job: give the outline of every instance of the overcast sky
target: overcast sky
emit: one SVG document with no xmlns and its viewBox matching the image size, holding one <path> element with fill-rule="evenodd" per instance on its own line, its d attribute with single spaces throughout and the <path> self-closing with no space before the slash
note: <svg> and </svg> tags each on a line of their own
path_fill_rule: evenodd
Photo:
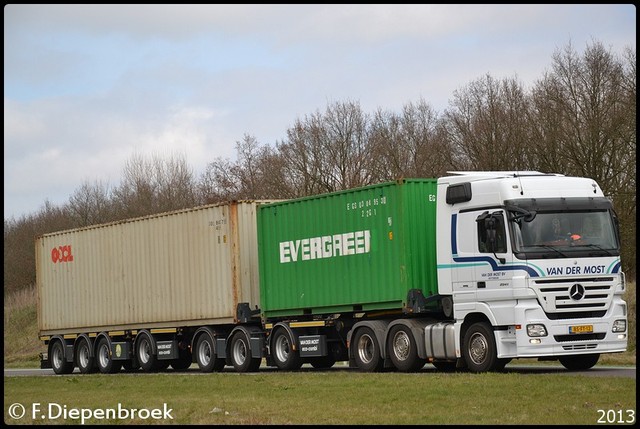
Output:
<svg viewBox="0 0 640 429">
<path fill-rule="evenodd" d="M 621 56 L 625 47 L 636 48 L 636 8 L 632 5 L 538 5 L 7 5 L 4 9 L 4 219 L 36 213 L 46 201 L 62 206 L 83 183 L 101 182 L 112 187 L 119 185 L 124 165 L 134 155 L 167 158 L 183 157 L 198 177 L 215 157 L 235 159 L 235 143 L 249 133 L 263 145 L 282 140 L 293 123 L 336 102 L 357 101 L 366 114 L 379 108 L 399 113 L 403 105 L 423 99 L 441 114 L 447 107 L 454 91 L 487 74 L 497 79 L 516 76 L 527 88 L 551 69 L 553 53 L 571 43 L 579 54 L 595 40 Z"/>
</svg>

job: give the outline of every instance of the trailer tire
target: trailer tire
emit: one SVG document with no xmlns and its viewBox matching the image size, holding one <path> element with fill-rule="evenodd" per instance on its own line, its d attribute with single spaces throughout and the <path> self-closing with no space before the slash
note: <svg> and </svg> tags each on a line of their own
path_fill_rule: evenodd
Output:
<svg viewBox="0 0 640 429">
<path fill-rule="evenodd" d="M 121 361 L 113 361 L 110 347 L 109 342 L 106 338 L 101 338 L 98 343 L 96 351 L 96 358 L 97 366 L 100 372 L 104 374 L 109 374 L 118 372 L 121 368 Z"/>
<path fill-rule="evenodd" d="M 582 355 L 564 356 L 559 358 L 560 363 L 567 369 L 571 371 L 577 371 L 586 370 L 591 368 L 596 365 L 599 359 L 600 355 L 598 354 L 591 354 L 587 355 Z"/>
<path fill-rule="evenodd" d="M 65 355 L 65 345 L 62 341 L 58 340 L 53 343 L 50 348 L 50 359 L 51 365 L 55 373 L 59 375 L 65 374 L 69 374 L 73 372 L 74 366 L 72 362 L 67 362 Z"/>
<path fill-rule="evenodd" d="M 225 360 L 217 357 L 216 351 L 214 345 L 214 340 L 209 333 L 205 332 L 199 336 L 196 345 L 196 361 L 201 372 L 208 373 L 214 371 L 219 371 L 223 369 L 225 365 Z"/>
<path fill-rule="evenodd" d="M 464 337 L 463 353 L 466 365 L 469 371 L 476 373 L 492 371 L 498 369 L 499 363 L 497 356 L 497 350 L 493 331 L 488 323 L 484 322 L 479 322 L 471 325 L 467 330 Z"/>
<path fill-rule="evenodd" d="M 78 368 L 82 374 L 88 374 L 93 373 L 97 371 L 95 356 L 91 356 L 91 346 L 86 338 L 81 338 L 76 345 L 75 356 L 76 363 Z"/>
<path fill-rule="evenodd" d="M 384 361 L 381 356 L 380 347 L 374 332 L 371 328 L 365 326 L 359 329 L 356 333 L 352 344 L 355 346 L 354 354 L 354 358 L 356 365 L 361 371 L 372 372 L 377 372 L 382 370 L 384 365 Z"/>
<path fill-rule="evenodd" d="M 136 357 L 139 364 L 144 372 L 152 372 L 160 369 L 159 363 L 156 355 L 153 354 L 154 346 L 154 340 L 148 333 L 140 333 L 136 345 Z"/>
<path fill-rule="evenodd" d="M 388 341 L 388 347 L 390 358 L 394 366 L 401 372 L 414 372 L 425 366 L 426 359 L 420 358 L 418 354 L 416 341 L 410 329 L 404 325 L 394 325 L 389 332 Z"/>
<path fill-rule="evenodd" d="M 246 334 L 242 331 L 238 331 L 232 336 L 230 347 L 230 356 L 231 362 L 236 371 L 241 373 L 248 372 L 253 372 L 257 371 L 261 363 L 261 359 L 251 357 L 250 342 Z"/>
<path fill-rule="evenodd" d="M 275 331 L 272 343 L 272 356 L 275 364 L 280 370 L 290 371 L 299 369 L 303 363 L 298 352 L 293 349 L 293 340 L 289 334 L 285 329 L 280 328 Z"/>
</svg>

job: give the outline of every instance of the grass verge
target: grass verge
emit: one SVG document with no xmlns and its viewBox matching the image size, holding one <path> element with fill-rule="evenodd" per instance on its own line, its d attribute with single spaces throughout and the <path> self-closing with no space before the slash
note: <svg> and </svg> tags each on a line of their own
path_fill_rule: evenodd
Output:
<svg viewBox="0 0 640 429">
<path fill-rule="evenodd" d="M 462 425 L 495 424 L 557 424 L 568 425 L 599 424 L 603 411 L 613 410 L 618 423 L 626 423 L 629 418 L 627 410 L 636 410 L 636 381 L 631 378 L 566 375 L 497 373 L 483 374 L 455 373 L 376 373 L 372 374 L 333 372 L 261 373 L 245 374 L 225 373 L 203 374 L 134 374 L 39 377 L 4 377 L 5 424 L 67 424 L 71 423 L 106 424 L 270 424 L 315 424 L 348 425 L 375 424 L 458 424 Z M 23 417 L 16 419 L 9 414 L 10 404 L 20 403 L 26 411 Z M 121 408 L 129 411 L 111 415 L 94 411 Z M 154 415 L 149 411 L 139 411 L 134 415 L 130 409 L 160 410 Z"/>
</svg>

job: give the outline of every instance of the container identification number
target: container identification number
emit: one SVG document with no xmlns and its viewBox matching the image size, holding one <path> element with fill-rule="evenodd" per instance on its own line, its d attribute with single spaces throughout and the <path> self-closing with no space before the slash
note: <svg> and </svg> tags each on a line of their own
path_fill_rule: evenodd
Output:
<svg viewBox="0 0 640 429">
<path fill-rule="evenodd" d="M 364 200 L 349 202 L 346 205 L 346 211 L 355 211 L 359 210 L 360 217 L 364 217 L 363 218 L 375 216 L 377 215 L 377 211 L 376 206 L 387 205 L 387 200 L 386 196 L 380 196 L 382 197 L 371 198 Z"/>
</svg>

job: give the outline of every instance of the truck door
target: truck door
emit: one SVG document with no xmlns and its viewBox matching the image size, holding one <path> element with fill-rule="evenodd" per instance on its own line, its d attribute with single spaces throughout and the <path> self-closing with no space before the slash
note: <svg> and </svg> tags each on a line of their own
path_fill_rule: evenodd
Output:
<svg viewBox="0 0 640 429">
<path fill-rule="evenodd" d="M 491 291 L 508 288 L 510 285 L 510 280 L 511 272 L 509 268 L 512 264 L 512 253 L 509 248 L 509 241 L 507 236 L 507 232 L 505 214 L 504 210 L 489 210 L 478 214 L 475 220 L 476 226 L 476 257 L 479 262 L 475 267 L 475 278 L 477 281 L 477 287 L 479 292 L 485 290 L 491 295 Z"/>
<path fill-rule="evenodd" d="M 454 290 L 458 301 L 463 300 L 475 301 L 479 299 L 477 291 L 482 292 L 508 286 L 508 267 L 512 261 L 507 234 L 504 211 L 500 210 L 484 210 L 480 211 L 467 211 L 458 213 L 455 227 L 455 251 L 453 257 L 455 263 Z"/>
</svg>

